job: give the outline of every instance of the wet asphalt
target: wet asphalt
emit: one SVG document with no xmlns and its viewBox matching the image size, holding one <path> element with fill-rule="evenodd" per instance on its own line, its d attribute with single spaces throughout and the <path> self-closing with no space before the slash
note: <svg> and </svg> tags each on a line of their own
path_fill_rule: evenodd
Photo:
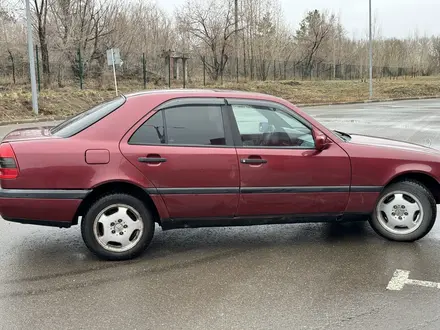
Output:
<svg viewBox="0 0 440 330">
<path fill-rule="evenodd" d="M 393 243 L 378 237 L 366 223 L 338 224 L 310 224 L 208 229 L 188 229 L 163 232 L 158 227 L 151 246 L 139 259 L 126 262 L 102 262 L 89 253 L 82 241 L 79 228 L 61 229 L 16 224 L 0 221 L 0 329 L 440 329 L 440 289 L 406 285 L 401 291 L 387 291 L 386 287 L 396 269 L 408 270 L 412 279 L 440 282 L 440 221 L 427 237 L 415 243 Z M 371 134 L 429 145 L 440 148 L 440 100 L 411 101 L 308 108 L 304 109 L 328 127 L 354 133 Z M 17 126 L 0 127 L 0 137 Z"/>
</svg>

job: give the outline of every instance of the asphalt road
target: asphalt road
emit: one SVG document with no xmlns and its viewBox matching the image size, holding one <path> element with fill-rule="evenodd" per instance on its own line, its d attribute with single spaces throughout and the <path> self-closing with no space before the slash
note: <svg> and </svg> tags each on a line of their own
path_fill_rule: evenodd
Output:
<svg viewBox="0 0 440 330">
<path fill-rule="evenodd" d="M 385 290 L 396 269 L 408 270 L 411 279 L 440 282 L 440 221 L 427 237 L 415 243 L 406 244 L 390 242 L 378 237 L 366 223 L 342 224 L 310 224 L 240 228 L 192 229 L 163 232 L 158 228 L 151 247 L 141 258 L 128 262 L 102 262 L 92 256 L 83 244 L 78 227 L 59 229 L 16 224 L 0 221 L 0 329 L 440 329 L 440 289 L 421 285 L 406 285 L 399 291 Z M 426 100 L 373 104 L 308 108 L 307 111 L 329 127 L 351 132 L 372 134 L 440 147 L 440 101 Z M 10 130 L 15 127 L 0 127 L 0 137 Z"/>
</svg>

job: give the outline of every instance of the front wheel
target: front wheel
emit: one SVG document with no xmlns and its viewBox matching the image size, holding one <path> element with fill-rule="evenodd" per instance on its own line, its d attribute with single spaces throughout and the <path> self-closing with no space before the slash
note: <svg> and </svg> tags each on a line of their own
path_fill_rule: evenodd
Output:
<svg viewBox="0 0 440 330">
<path fill-rule="evenodd" d="M 125 260 L 134 258 L 144 251 L 151 241 L 154 234 L 155 225 L 151 214 L 142 202 L 138 199 L 132 196 L 124 194 L 111 194 L 98 199 L 90 208 L 85 215 L 81 224 L 82 237 L 87 247 L 101 259 L 112 260 Z"/>
<path fill-rule="evenodd" d="M 370 219 L 370 223 L 373 229 L 380 235 L 390 240 L 411 242 L 423 238 L 432 228 L 435 222 L 437 213 L 435 200 L 432 194 L 421 184 L 415 181 L 402 181 L 391 185 L 384 190 L 378 200 L 375 210 Z"/>
</svg>

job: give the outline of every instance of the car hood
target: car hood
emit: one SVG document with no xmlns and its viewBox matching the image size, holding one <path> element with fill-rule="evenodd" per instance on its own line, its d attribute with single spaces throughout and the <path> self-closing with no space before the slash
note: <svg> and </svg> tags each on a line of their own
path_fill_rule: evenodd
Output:
<svg viewBox="0 0 440 330">
<path fill-rule="evenodd" d="M 391 139 L 365 135 L 354 134 L 350 134 L 351 138 L 350 143 L 357 144 L 374 146 L 388 148 L 399 149 L 416 152 L 420 152 L 434 154 L 440 154 L 440 151 L 429 147 L 417 144 L 401 141 Z"/>
<path fill-rule="evenodd" d="M 37 127 L 23 128 L 17 129 L 12 131 L 6 135 L 3 139 L 3 142 L 11 141 L 24 140 L 32 139 L 49 138 L 52 136 L 50 132 L 50 129 L 54 126 L 35 126 Z"/>
</svg>

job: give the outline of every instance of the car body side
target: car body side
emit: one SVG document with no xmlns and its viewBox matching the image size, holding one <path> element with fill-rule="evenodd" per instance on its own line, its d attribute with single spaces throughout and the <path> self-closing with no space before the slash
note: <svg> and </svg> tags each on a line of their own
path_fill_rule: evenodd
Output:
<svg viewBox="0 0 440 330">
<path fill-rule="evenodd" d="M 7 220 L 29 223 L 67 227 L 77 223 L 78 217 L 82 215 L 98 193 L 102 194 L 119 187 L 135 192 L 153 207 L 157 222 L 170 218 L 168 208 L 160 194 L 148 194 L 156 189 L 153 183 L 122 154 L 120 143 L 130 135 L 155 112 L 158 107 L 171 99 L 190 98 L 213 98 L 222 99 L 235 98 L 275 102 L 289 108 L 328 137 L 332 144 L 338 147 L 345 153 L 350 165 L 350 188 L 349 197 L 344 213 L 357 213 L 368 214 L 372 212 L 381 190 L 392 181 L 402 177 L 415 177 L 427 185 L 439 201 L 439 187 L 440 169 L 438 155 L 407 148 L 403 145 L 385 146 L 371 145 L 361 139 L 355 141 L 345 142 L 310 116 L 285 100 L 262 94 L 209 91 L 140 94 L 128 96 L 121 108 L 113 112 L 88 128 L 67 139 L 58 137 L 44 138 L 37 141 L 21 140 L 9 140 L 16 155 L 20 173 L 16 180 L 2 180 L 0 194 L 0 214 Z M 322 170 L 332 175 L 330 164 L 322 164 Z M 379 189 L 368 189 L 374 187 Z"/>
</svg>

